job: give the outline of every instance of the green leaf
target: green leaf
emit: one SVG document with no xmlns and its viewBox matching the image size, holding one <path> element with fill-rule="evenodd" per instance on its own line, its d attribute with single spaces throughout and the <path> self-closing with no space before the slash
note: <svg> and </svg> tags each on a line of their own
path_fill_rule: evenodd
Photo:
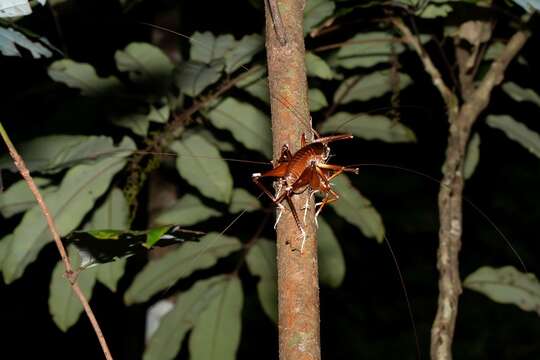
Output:
<svg viewBox="0 0 540 360">
<path fill-rule="evenodd" d="M 181 64 L 175 77 L 177 86 L 183 94 L 193 97 L 198 95 L 211 84 L 213 84 L 219 80 L 223 68 L 223 64 L 218 64 L 208 65 L 203 63 L 190 61 L 191 62 L 184 62 Z"/>
<path fill-rule="evenodd" d="M 78 63 L 68 59 L 63 59 L 53 62 L 48 69 L 48 74 L 54 81 L 63 83 L 72 88 L 80 89 L 82 95 L 91 96 L 105 95 L 122 89 L 122 85 L 116 77 L 110 76 L 105 78 L 99 77 L 94 69 L 90 64 L 82 63 Z"/>
<path fill-rule="evenodd" d="M 323 59 L 311 52 L 306 52 L 306 68 L 308 76 L 318 77 L 325 80 L 330 80 L 334 77 L 334 73 L 330 67 Z"/>
<path fill-rule="evenodd" d="M 323 92 L 318 89 L 309 89 L 308 97 L 309 101 L 309 108 L 310 112 L 315 112 L 320 110 L 328 106 L 328 103 L 325 97 Z"/>
<path fill-rule="evenodd" d="M 11 186 L 6 190 L 0 193 L 0 212 L 4 218 L 8 218 L 14 215 L 27 210 L 37 205 L 36 199 L 30 190 L 26 181 L 20 180 Z M 56 187 L 52 186 L 46 187 L 50 184 L 50 180 L 45 178 L 33 177 L 34 182 L 38 187 L 42 195 L 55 191 Z"/>
<path fill-rule="evenodd" d="M 132 148 L 126 149 L 114 147 L 112 138 L 101 136 L 59 135 L 49 135 L 30 140 L 18 146 L 18 150 L 31 172 L 41 172 L 54 173 L 66 168 L 70 168 L 81 163 L 91 164 L 95 160 L 100 160 L 117 156 L 124 157 L 130 154 Z M 16 171 L 10 158 L 6 155 L 0 158 L 0 168 L 7 168 Z"/>
<path fill-rule="evenodd" d="M 447 17 L 449 13 L 453 11 L 453 8 L 448 4 L 428 4 L 425 8 L 419 15 L 421 18 L 432 19 L 439 17 Z"/>
<path fill-rule="evenodd" d="M 486 51 L 484 58 L 484 60 L 494 60 L 498 58 L 504 49 L 505 48 L 505 44 L 500 41 L 494 41 L 493 43 L 489 45 L 488 49 Z"/>
<path fill-rule="evenodd" d="M 267 158 L 271 158 L 272 154 L 271 122 L 268 116 L 253 106 L 249 104 L 241 102 L 229 97 L 227 98 L 209 112 L 207 116 L 215 127 L 222 129 L 229 130 L 237 141 L 243 144 L 246 148 L 258 151 L 265 155 Z"/>
<path fill-rule="evenodd" d="M 200 315 L 196 322 L 189 340 L 189 347 L 192 360 L 232 360 L 236 359 L 236 353 L 240 341 L 241 329 L 241 317 L 243 302 L 243 293 L 241 283 L 238 277 L 230 275 L 226 279 L 227 281 L 219 282 L 220 290 L 214 297 L 209 305 Z"/>
<path fill-rule="evenodd" d="M 507 266 L 499 268 L 485 266 L 480 268 L 466 278 L 463 283 L 465 287 L 483 294 L 487 296 L 492 300 L 499 303 L 508 304 L 513 304 L 526 311 L 533 311 L 540 315 L 540 283 L 533 273 L 522 273 L 511 266 Z"/>
<path fill-rule="evenodd" d="M 168 105 L 165 105 L 158 109 L 153 106 L 150 107 L 150 111 L 148 115 L 148 120 L 154 122 L 163 124 L 167 123 L 168 120 L 170 115 L 170 109 Z"/>
<path fill-rule="evenodd" d="M 229 208 L 229 212 L 234 213 L 238 213 L 242 211 L 250 212 L 255 211 L 261 208 L 261 204 L 257 198 L 244 189 L 240 188 L 234 188 L 232 198 Z"/>
<path fill-rule="evenodd" d="M 339 50 L 332 60 L 333 65 L 341 66 L 347 69 L 352 69 L 358 67 L 368 68 L 381 63 L 389 63 L 392 55 L 392 45 L 394 48 L 394 54 L 400 54 L 404 49 L 403 45 L 396 43 L 396 38 L 390 34 L 385 32 L 369 32 L 367 33 L 359 33 L 345 43 Z"/>
<path fill-rule="evenodd" d="M 166 289 L 172 285 L 177 281 L 188 276 L 196 270 L 209 268 L 215 264 L 219 258 L 226 256 L 235 251 L 241 249 L 241 243 L 235 238 L 229 237 L 216 233 L 210 233 L 202 238 L 199 243 L 186 243 L 177 249 L 156 260 L 151 261 L 138 273 L 129 289 L 126 292 L 124 297 L 126 304 L 140 303 L 147 301 L 151 297 L 160 291 Z"/>
<path fill-rule="evenodd" d="M 94 213 L 90 221 L 87 225 L 88 228 L 98 228 L 118 229 L 127 228 L 129 225 L 128 216 L 129 218 L 129 208 L 126 200 L 121 190 L 117 188 L 113 188 L 105 201 Z M 123 275 L 126 262 L 126 259 L 119 259 L 119 260 L 99 266 L 96 271 L 96 276 L 98 280 L 115 293 L 118 281 Z"/>
<path fill-rule="evenodd" d="M 17 47 L 18 46 L 27 49 L 31 53 L 33 58 L 36 59 L 43 57 L 47 58 L 53 55 L 51 51 L 46 48 L 40 43 L 31 41 L 22 33 L 12 28 L 4 28 L 0 27 L 0 53 L 4 56 L 16 56 L 20 57 L 22 56 Z"/>
<path fill-rule="evenodd" d="M 249 270 L 252 274 L 260 277 L 257 286 L 258 296 L 264 311 L 276 324 L 278 320 L 278 303 L 277 280 L 276 249 L 275 243 L 263 238 L 259 238 L 249 250 L 246 260 Z"/>
<path fill-rule="evenodd" d="M 77 322 L 83 310 L 83 308 L 78 298 L 72 290 L 70 285 L 65 276 L 65 269 L 63 264 L 60 260 L 54 268 L 50 285 L 49 306 L 49 311 L 52 316 L 53 320 L 60 330 L 65 332 Z M 90 301 L 93 289 L 96 279 L 96 272 L 94 268 L 90 270 L 80 273 L 77 279 L 78 284 L 86 298 Z M 79 264 L 77 252 L 71 245 L 68 249 L 70 259 L 76 269 Z"/>
<path fill-rule="evenodd" d="M 117 126 L 123 127 L 132 130 L 134 134 L 144 137 L 147 135 L 149 127 L 149 117 L 143 114 L 131 113 L 133 114 L 126 114 L 114 116 L 112 118 L 112 123 Z"/>
<path fill-rule="evenodd" d="M 230 74 L 239 68 L 250 62 L 253 56 L 264 49 L 264 38 L 258 34 L 245 35 L 240 41 L 235 42 L 234 46 L 225 52 L 225 71 Z"/>
<path fill-rule="evenodd" d="M 199 135 L 209 142 L 216 146 L 220 151 L 227 152 L 235 152 L 235 147 L 229 142 L 220 140 L 215 137 L 211 132 L 204 128 L 191 128 L 185 132 L 183 136 L 187 138 L 194 133 Z"/>
<path fill-rule="evenodd" d="M 13 237 L 13 234 L 9 234 L 0 239 L 0 273 L 4 272 L 3 271 L 3 265 L 6 258 L 9 252 L 9 247 L 11 246 L 11 242 Z"/>
<path fill-rule="evenodd" d="M 367 101 L 384 95 L 392 90 L 390 74 L 389 70 L 384 70 L 380 71 L 374 72 L 364 76 L 353 76 L 342 82 L 342 83 L 334 95 L 334 102 L 340 104 L 346 104 L 353 101 Z M 399 73 L 399 90 L 403 89 L 412 83 L 411 78 L 405 74 Z"/>
<path fill-rule="evenodd" d="M 268 104 L 270 96 L 268 90 L 268 83 L 266 77 L 266 68 L 260 68 L 244 78 L 236 84 L 236 86 L 246 91 L 253 96 L 259 99 Z"/>
<path fill-rule="evenodd" d="M 391 143 L 408 142 L 416 142 L 416 136 L 412 130 L 399 122 L 395 122 L 384 116 L 380 115 L 358 114 L 352 114 L 344 112 L 339 112 L 327 119 L 321 126 L 319 130 L 321 134 L 346 133 L 350 133 L 357 137 L 368 140 L 380 140 Z"/>
<path fill-rule="evenodd" d="M 180 293 L 177 298 L 173 309 L 165 315 L 161 319 L 158 329 L 152 336 L 147 344 L 143 359 L 146 360 L 165 360 L 174 359 L 179 351 L 184 338 L 187 333 L 195 324 L 200 315 L 221 292 L 223 283 L 227 281 L 226 276 L 219 276 L 196 282 L 188 291 Z"/>
<path fill-rule="evenodd" d="M 114 175 L 124 167 L 129 151 L 126 151 L 124 157 L 111 157 L 102 159 L 91 164 L 75 166 L 66 173 L 57 191 L 48 195 L 44 199 L 49 209 L 50 214 L 55 220 L 60 236 L 64 235 L 74 229 L 94 206 L 95 201 L 107 190 Z M 48 228 L 39 207 L 34 207 L 26 212 L 21 222 L 14 231 L 14 240 L 11 245 L 9 254 L 4 265 L 4 273 L 6 282 L 10 283 L 20 277 L 28 264 L 34 261 L 42 247 L 51 240 Z M 116 148 L 120 150 L 134 150 L 135 146 L 130 138 L 125 138 Z"/>
<path fill-rule="evenodd" d="M 185 139 L 173 142 L 170 147 L 178 156 L 176 161 L 176 165 L 180 175 L 189 183 L 200 191 L 204 195 L 217 201 L 228 203 L 231 198 L 233 186 L 233 179 L 226 162 L 221 159 L 219 152 L 215 146 L 199 135 L 193 134 Z"/>
<path fill-rule="evenodd" d="M 190 55 L 190 59 L 193 61 L 209 64 L 218 60 L 224 58 L 226 51 L 232 48 L 235 44 L 235 39 L 231 34 L 220 35 L 216 38 L 211 32 L 205 32 L 203 33 L 195 32 L 190 39 L 191 44 Z"/>
<path fill-rule="evenodd" d="M 524 147 L 537 157 L 540 157 L 540 135 L 537 133 L 531 130 L 525 125 L 515 120 L 510 115 L 489 115 L 487 118 L 487 124 L 492 127 L 502 130 L 510 139 L 515 141 Z"/>
<path fill-rule="evenodd" d="M 478 133 L 474 133 L 474 134 L 467 147 L 467 150 L 464 162 L 464 178 L 469 179 L 473 174 L 478 164 L 480 155 L 480 138 Z"/>
<path fill-rule="evenodd" d="M 186 194 L 180 199 L 170 208 L 165 210 L 158 215 L 154 222 L 157 224 L 177 224 L 185 226 L 190 226 L 209 219 L 209 218 L 222 215 L 220 212 L 205 205 L 201 201 L 199 198 L 191 194 Z"/>
<path fill-rule="evenodd" d="M 345 175 L 341 175 L 333 179 L 334 188 L 340 195 L 340 199 L 331 204 L 338 215 L 345 219 L 345 220 L 359 228 L 366 237 L 374 238 L 379 242 L 383 242 L 385 231 L 381 217 L 369 200 L 362 196 L 360 192 L 353 187 L 349 179 Z"/>
<path fill-rule="evenodd" d="M 169 85 L 174 67 L 168 57 L 164 54 L 162 50 L 148 43 L 136 42 L 132 42 L 123 50 L 117 50 L 114 56 L 118 69 L 123 72 L 128 72 L 130 80 L 136 83 L 142 83 L 148 86 L 156 87 L 165 91 Z"/>
<path fill-rule="evenodd" d="M 507 82 L 502 85 L 502 89 L 514 100 L 520 102 L 525 101 L 529 101 L 539 106 L 540 106 L 540 97 L 533 89 L 527 88 L 523 88 L 516 84 L 512 82 Z"/>
<path fill-rule="evenodd" d="M 319 227 L 317 232 L 319 260 L 319 275 L 321 283 L 323 283 L 334 288 L 340 287 L 343 281 L 345 276 L 345 260 L 340 245 L 331 228 L 321 216 L 318 220 Z"/>
<path fill-rule="evenodd" d="M 105 229 L 81 231 L 74 231 L 65 237 L 65 241 L 72 243 L 76 246 L 79 251 L 82 261 L 81 268 L 87 268 L 96 264 L 102 264 L 106 263 L 141 252 L 145 252 L 149 249 L 155 246 L 161 247 L 181 243 L 185 241 L 197 241 L 204 233 L 191 230 L 183 229 L 178 225 L 168 225 L 140 231 L 134 230 L 115 230 Z"/>
<path fill-rule="evenodd" d="M 335 9 L 335 5 L 333 1 L 325 0 L 307 0 L 304 11 L 304 33 L 306 34 L 310 32 L 313 28 L 332 15 Z"/>
</svg>

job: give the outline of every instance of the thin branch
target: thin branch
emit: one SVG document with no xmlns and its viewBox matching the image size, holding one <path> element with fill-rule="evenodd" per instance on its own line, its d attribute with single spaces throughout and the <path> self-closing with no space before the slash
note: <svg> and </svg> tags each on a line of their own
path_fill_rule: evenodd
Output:
<svg viewBox="0 0 540 360">
<path fill-rule="evenodd" d="M 438 198 L 440 227 L 439 234 L 439 246 L 437 260 L 437 266 L 440 273 L 439 284 L 439 292 L 437 313 L 431 330 L 431 358 L 438 360 L 452 360 L 452 345 L 458 309 L 458 301 L 462 290 L 459 272 L 459 253 L 461 245 L 462 223 L 462 207 L 464 180 L 463 175 L 464 160 L 466 147 L 470 134 L 471 128 L 481 113 L 488 105 L 493 88 L 503 80 L 505 71 L 511 61 L 522 48 L 530 34 L 524 31 L 518 31 L 512 37 L 499 57 L 491 64 L 490 68 L 480 84 L 471 94 L 466 96 L 466 101 L 460 108 L 450 128 L 445 162 L 443 168 L 443 178 Z M 464 58 L 459 61 L 467 60 Z"/>
<path fill-rule="evenodd" d="M 405 25 L 401 19 L 393 18 L 391 23 L 400 30 L 404 37 L 404 41 L 410 44 L 417 53 L 424 66 L 426 72 L 431 76 L 433 84 L 439 91 L 449 110 L 454 110 L 456 105 L 456 100 L 455 96 L 448 86 L 445 83 L 439 71 L 433 63 L 428 53 L 425 51 L 418 38 L 414 36 L 410 29 Z"/>
<path fill-rule="evenodd" d="M 111 360 L 113 359 L 104 336 L 92 310 L 86 298 L 82 292 L 77 282 L 77 277 L 61 240 L 61 238 L 48 208 L 45 203 L 43 198 L 31 176 L 29 171 L 23 160 L 16 150 L 1 122 L 0 123 L 0 135 L 8 148 L 10 154 L 16 167 L 26 182 L 37 202 L 47 222 L 49 230 L 53 238 L 59 252 L 65 268 L 66 277 L 72 288 L 82 305 L 92 325 L 97 336 L 106 359 Z"/>
<path fill-rule="evenodd" d="M 294 206 L 299 209 L 308 204 L 309 210 L 303 227 L 305 232 L 305 244 L 303 252 L 299 251 L 303 236 L 300 232 L 291 211 L 284 211 L 277 225 L 277 252 L 279 335 L 279 355 L 281 360 L 305 359 L 314 360 L 320 359 L 320 329 L 317 242 L 314 219 L 314 202 L 307 192 L 294 195 L 291 200 Z M 271 103 L 274 159 L 279 158 L 283 144 L 287 144 L 293 153 L 299 148 L 302 135 L 312 133 L 311 123 L 298 120 L 297 112 L 301 119 L 309 119 L 307 95 L 307 79 L 305 69 L 305 51 L 303 25 L 304 0 L 279 0 L 280 7 L 289 10 L 282 13 L 282 20 L 289 39 L 285 46 L 281 46 L 272 27 L 270 9 L 266 5 L 266 42 Z M 297 110 L 293 113 L 283 106 L 281 100 Z"/>
</svg>

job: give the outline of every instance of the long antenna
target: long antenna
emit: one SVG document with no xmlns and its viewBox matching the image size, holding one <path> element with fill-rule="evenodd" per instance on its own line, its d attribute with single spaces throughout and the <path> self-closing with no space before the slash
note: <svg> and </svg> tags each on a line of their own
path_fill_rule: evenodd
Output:
<svg viewBox="0 0 540 360">
<path fill-rule="evenodd" d="M 518 260 L 524 272 L 527 273 L 528 271 L 526 266 L 522 258 L 517 251 L 508 238 L 504 233 L 491 219 L 486 213 L 477 206 L 474 202 L 464 195 L 463 194 L 463 199 L 483 218 L 493 227 L 500 237 L 504 240 L 507 245 L 511 250 Z M 421 176 L 434 182 L 442 186 L 449 188 L 448 185 L 446 185 L 432 176 L 422 172 L 415 170 L 403 167 L 396 165 L 385 164 L 367 163 L 360 163 L 358 164 L 347 165 L 353 167 L 355 167 L 369 166 L 374 167 L 397 169 L 406 172 Z"/>
</svg>

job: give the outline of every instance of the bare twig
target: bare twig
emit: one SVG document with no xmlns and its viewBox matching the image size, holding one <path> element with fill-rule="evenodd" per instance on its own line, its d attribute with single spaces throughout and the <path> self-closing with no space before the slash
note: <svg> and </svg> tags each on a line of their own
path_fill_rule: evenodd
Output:
<svg viewBox="0 0 540 360">
<path fill-rule="evenodd" d="M 421 44 L 419 40 L 403 22 L 401 19 L 393 18 L 392 22 L 400 31 L 403 35 L 405 41 L 411 45 L 418 55 L 424 66 L 426 72 L 431 76 L 433 84 L 439 91 L 449 111 L 456 110 L 457 100 L 455 96 L 448 86 L 445 83 L 439 71 L 433 63 L 430 57 Z"/>
<path fill-rule="evenodd" d="M 106 359 L 111 360 L 113 359 L 104 336 L 92 310 L 86 298 L 82 292 L 77 282 L 77 278 L 62 242 L 54 221 L 47 206 L 46 205 L 43 198 L 31 176 L 30 173 L 23 160 L 16 150 L 1 122 L 0 123 L 0 135 L 8 148 L 10 154 L 16 167 L 26 182 L 37 202 L 47 222 L 49 230 L 53 238 L 59 252 L 65 268 L 66 277 L 72 288 L 82 305 L 92 325 L 97 336 Z"/>
<path fill-rule="evenodd" d="M 294 251 L 301 240 L 301 235 L 290 211 L 284 212 L 277 226 L 278 307 L 279 317 L 279 352 L 281 360 L 304 359 L 320 359 L 320 328 L 317 249 L 314 220 L 314 204 L 312 198 L 309 202 L 309 211 L 305 226 L 306 240 L 303 252 Z M 272 28 L 273 24 L 270 14 L 270 9 L 266 5 L 266 41 L 271 102 L 274 156 L 278 157 L 284 144 L 288 144 L 293 154 L 299 147 L 302 133 L 308 134 L 312 132 L 309 116 L 307 96 L 307 82 L 304 59 L 305 53 L 303 30 L 303 16 L 304 0 L 279 0 L 282 9 L 288 9 L 282 13 L 282 20 L 289 39 L 286 46 L 281 46 Z M 293 204 L 297 209 L 305 205 L 309 193 L 292 196 Z M 285 108 L 278 99 L 281 99 L 296 109 L 294 113 Z M 307 121 L 299 121 L 296 112 Z"/>
</svg>

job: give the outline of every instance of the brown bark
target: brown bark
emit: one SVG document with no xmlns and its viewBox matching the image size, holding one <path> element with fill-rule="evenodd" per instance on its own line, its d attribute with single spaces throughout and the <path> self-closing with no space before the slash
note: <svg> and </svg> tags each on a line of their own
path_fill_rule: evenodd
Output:
<svg viewBox="0 0 540 360">
<path fill-rule="evenodd" d="M 434 86 L 438 89 L 446 104 L 450 127 L 442 180 L 438 198 L 440 224 L 439 235 L 439 247 L 437 255 L 437 267 L 439 271 L 439 292 L 437 312 L 431 331 L 431 358 L 435 360 L 449 360 L 453 358 L 451 349 L 457 316 L 459 295 L 462 291 L 459 269 L 459 251 L 461 247 L 462 221 L 462 203 L 464 183 L 463 170 L 466 148 L 472 126 L 482 112 L 488 105 L 493 88 L 501 83 L 504 77 L 504 73 L 511 60 L 518 54 L 529 36 L 529 32 L 519 31 L 514 34 L 499 57 L 491 65 L 487 73 L 478 85 L 474 84 L 472 77 L 469 72 L 471 63 L 475 62 L 476 52 L 471 53 L 459 46 L 459 41 L 455 42 L 461 82 L 461 91 L 464 102 L 460 107 L 457 97 L 444 82 L 439 72 L 417 39 L 400 19 L 392 22 L 403 34 L 405 41 L 412 45 L 424 65 L 425 71 L 431 76 Z"/>
<path fill-rule="evenodd" d="M 320 328 L 317 247 L 313 217 L 314 203 L 310 200 L 307 221 L 303 226 L 306 232 L 306 241 L 303 253 L 299 252 L 301 235 L 290 211 L 285 210 L 277 227 L 278 300 L 279 304 L 279 349 L 280 359 L 320 359 Z M 266 7 L 266 41 L 272 116 L 274 158 L 279 157 L 282 146 L 287 143 L 293 153 L 299 149 L 302 132 L 311 139 L 311 133 L 307 97 L 307 80 L 305 70 L 305 52 L 303 30 L 303 10 L 305 5 L 303 0 L 271 0 L 278 10 L 271 13 L 267 2 Z M 293 204 L 300 212 L 306 201 L 307 194 L 293 196 Z M 283 46 L 278 34 L 285 33 L 286 42 Z M 275 14 L 281 15 L 281 20 L 273 21 Z M 284 28 L 276 30 L 280 23 Z"/>
</svg>

